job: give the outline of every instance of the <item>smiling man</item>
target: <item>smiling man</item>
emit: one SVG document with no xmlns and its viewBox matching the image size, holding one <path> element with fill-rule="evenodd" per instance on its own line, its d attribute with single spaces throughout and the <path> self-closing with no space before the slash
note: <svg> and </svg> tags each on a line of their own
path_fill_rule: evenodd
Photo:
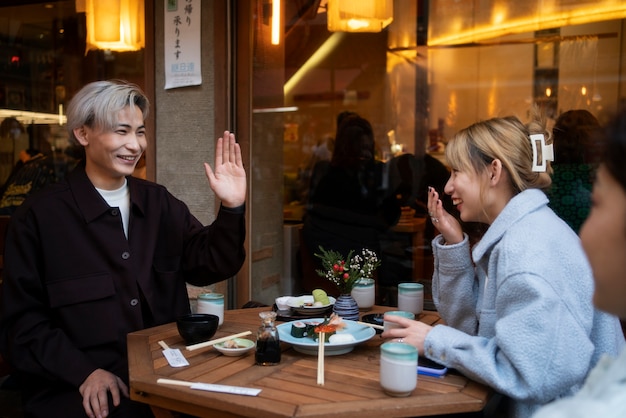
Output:
<svg viewBox="0 0 626 418">
<path fill-rule="evenodd" d="M 67 110 L 69 138 L 83 147 L 85 158 L 64 180 L 27 199 L 13 215 L 6 241 L 4 278 L 0 311 L 0 350 L 13 368 L 12 374 L 22 389 L 27 417 L 143 417 L 152 415 L 148 407 L 129 400 L 126 336 L 129 332 L 174 321 L 177 317 L 190 312 L 186 283 L 205 285 L 227 279 L 237 273 L 244 260 L 246 174 L 242 163 L 240 147 L 228 130 L 217 140 L 215 163 L 204 167 L 209 184 L 222 205 L 212 225 L 203 226 L 190 212 L 186 205 L 168 192 L 163 186 L 130 176 L 147 146 L 145 122 L 149 106 L 148 99 L 136 85 L 117 81 L 99 81 L 87 85 L 76 94 Z"/>
</svg>

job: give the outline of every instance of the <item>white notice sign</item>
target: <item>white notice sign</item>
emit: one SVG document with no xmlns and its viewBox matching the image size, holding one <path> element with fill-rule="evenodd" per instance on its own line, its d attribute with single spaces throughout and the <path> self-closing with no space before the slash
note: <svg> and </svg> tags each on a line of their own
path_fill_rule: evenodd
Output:
<svg viewBox="0 0 626 418">
<path fill-rule="evenodd" d="M 201 71 L 201 0 L 165 0 L 164 22 L 165 24 L 164 39 L 165 67 L 165 89 L 198 85 L 202 84 Z"/>
</svg>

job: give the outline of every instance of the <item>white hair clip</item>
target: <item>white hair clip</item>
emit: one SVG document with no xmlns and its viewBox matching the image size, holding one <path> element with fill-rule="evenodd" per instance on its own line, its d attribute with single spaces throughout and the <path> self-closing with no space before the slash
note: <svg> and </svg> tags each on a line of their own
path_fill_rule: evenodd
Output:
<svg viewBox="0 0 626 418">
<path fill-rule="evenodd" d="M 547 161 L 554 161 L 553 143 L 548 145 L 545 142 L 545 136 L 542 134 L 531 134 L 530 137 L 531 144 L 533 152 L 533 159 L 532 172 L 546 172 L 547 168 Z"/>
</svg>

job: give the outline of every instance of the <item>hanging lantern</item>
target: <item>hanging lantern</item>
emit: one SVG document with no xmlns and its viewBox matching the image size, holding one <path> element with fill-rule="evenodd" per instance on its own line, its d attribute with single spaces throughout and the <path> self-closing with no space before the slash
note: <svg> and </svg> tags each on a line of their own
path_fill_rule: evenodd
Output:
<svg viewBox="0 0 626 418">
<path fill-rule="evenodd" d="M 144 0 L 76 0 L 77 12 L 85 11 L 86 15 L 87 34 L 86 51 L 99 49 L 115 51 L 137 51 L 145 46 L 145 27 Z"/>
<path fill-rule="evenodd" d="M 327 16 L 328 30 L 332 32 L 380 32 L 393 21 L 393 0 L 328 0 L 327 9 Z"/>
</svg>

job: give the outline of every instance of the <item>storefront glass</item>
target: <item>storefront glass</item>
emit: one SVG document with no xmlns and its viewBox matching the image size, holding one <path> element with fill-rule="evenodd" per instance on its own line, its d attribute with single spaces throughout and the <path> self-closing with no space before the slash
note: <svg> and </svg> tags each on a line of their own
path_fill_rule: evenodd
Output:
<svg viewBox="0 0 626 418">
<path fill-rule="evenodd" d="M 118 52 L 94 49 L 87 51 L 87 33 L 84 7 L 85 1 L 32 1 L 8 2 L 10 6 L 0 6 L 0 122 L 2 128 L 0 134 L 0 184 L 4 183 L 13 168 L 20 158 L 20 152 L 29 149 L 63 158 L 68 142 L 64 126 L 66 105 L 76 91 L 86 83 L 101 79 L 119 78 L 134 82 L 143 87 L 144 73 L 144 51 Z"/>
<path fill-rule="evenodd" d="M 378 276 L 378 303 L 394 303 L 397 282 L 422 281 L 428 288 L 432 267 L 430 240 L 436 231 L 425 217 L 423 188 L 429 184 L 443 190 L 443 184 L 436 173 L 446 163 L 443 153 L 447 141 L 455 132 L 479 120 L 498 116 L 515 115 L 525 122 L 533 104 L 544 110 L 550 129 L 561 114 L 572 109 L 587 110 L 602 124 L 623 100 L 624 36 L 624 6 L 608 2 L 573 1 L 547 2 L 393 1 L 393 22 L 379 32 L 365 33 L 328 30 L 329 0 L 316 1 L 284 1 L 282 7 L 283 28 L 278 44 L 271 44 L 273 14 L 270 2 L 257 2 L 253 54 L 253 152 L 253 188 L 261 199 L 272 198 L 253 222 L 252 235 L 259 237 L 258 248 L 268 245 L 272 235 L 283 245 L 283 263 L 259 262 L 264 268 L 258 279 L 276 274 L 282 278 L 280 293 L 309 292 L 307 287 L 316 275 L 303 256 L 311 258 L 315 248 L 303 255 L 301 249 L 303 224 L 312 203 L 309 195 L 315 163 L 331 160 L 339 113 L 353 111 L 369 121 L 374 131 L 376 160 L 385 163 L 378 188 L 397 198 L 403 208 L 400 222 L 383 231 L 379 245 L 383 263 Z M 342 234 L 337 229 L 355 219 L 344 219 L 333 224 L 329 233 Z M 272 167 L 280 168 L 281 178 L 277 177 L 263 161 L 271 161 Z M 339 188 L 335 191 L 338 202 L 350 193 Z M 282 218 L 271 215 L 279 210 L 275 200 L 282 200 Z M 344 5 L 343 13 L 350 13 L 347 2 L 336 2 Z M 402 171 L 408 161 L 412 169 Z M 531 20 L 531 27 L 519 24 Z"/>
</svg>

